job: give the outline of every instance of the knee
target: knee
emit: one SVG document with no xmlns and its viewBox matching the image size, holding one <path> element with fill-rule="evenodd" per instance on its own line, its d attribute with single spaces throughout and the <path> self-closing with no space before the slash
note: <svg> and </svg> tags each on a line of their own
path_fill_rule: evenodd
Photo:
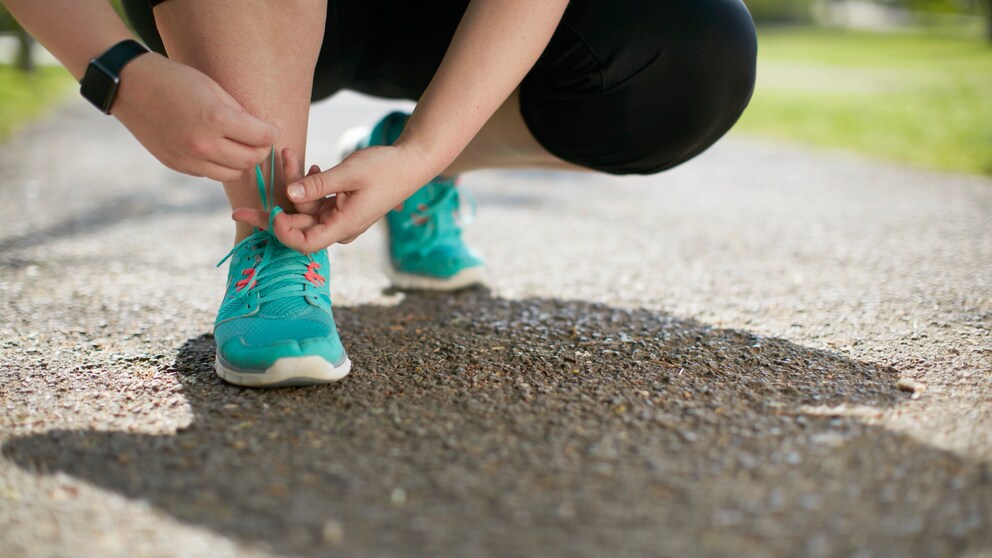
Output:
<svg viewBox="0 0 992 558">
<path fill-rule="evenodd" d="M 750 99 L 754 88 L 757 46 L 753 20 L 740 0 L 671 0 L 652 10 L 638 10 L 638 20 L 621 33 L 610 60 L 597 62 L 599 75 L 608 77 L 597 92 L 553 92 L 557 110 L 522 110 L 536 137 L 540 133 L 550 138 L 549 151 L 573 163 L 612 174 L 652 174 L 677 166 L 704 151 L 726 133 L 742 114 Z M 563 134 L 548 132 L 549 121 L 565 129 Z M 634 69 L 625 73 L 616 71 L 620 66 Z M 636 49 L 626 49 L 623 43 L 637 45 Z M 630 4 L 643 4 L 638 0 L 632 0 Z"/>
<path fill-rule="evenodd" d="M 669 169 L 689 160 L 706 150 L 730 130 L 744 112 L 753 94 L 756 76 L 757 41 L 753 20 L 741 0 L 691 0 L 691 12 L 685 16 L 685 28 L 695 30 L 678 39 L 679 55 L 660 60 L 651 78 L 647 79 L 635 105 L 647 107 L 644 111 L 649 117 L 635 120 L 631 114 L 627 116 L 627 123 L 639 130 L 652 150 L 632 172 L 639 174 L 650 174 Z"/>
</svg>

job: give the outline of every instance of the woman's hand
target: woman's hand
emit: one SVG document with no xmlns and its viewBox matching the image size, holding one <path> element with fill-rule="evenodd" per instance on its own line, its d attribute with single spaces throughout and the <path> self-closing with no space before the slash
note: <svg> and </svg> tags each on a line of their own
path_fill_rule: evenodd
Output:
<svg viewBox="0 0 992 558">
<path fill-rule="evenodd" d="M 249 115 L 239 103 L 210 78 L 196 69 L 170 60 L 156 53 L 148 53 L 137 57 L 123 68 L 119 90 L 111 111 L 151 154 L 168 167 L 183 173 L 226 181 L 238 180 L 244 171 L 264 159 L 277 139 L 279 131 L 275 126 Z M 78 80 L 83 78 L 90 60 L 121 40 L 134 38 L 107 0 L 74 0 L 70 2 L 38 2 L 34 0 L 0 0 L 21 24 L 51 52 Z"/>
<path fill-rule="evenodd" d="M 299 176 L 301 167 L 297 154 L 288 148 L 282 151 L 288 198 L 299 206 L 303 204 L 316 208 L 312 213 L 278 214 L 274 220 L 274 233 L 283 244 L 305 253 L 312 253 L 336 243 L 349 243 L 370 227 L 390 210 L 401 204 L 414 192 L 434 177 L 432 167 L 417 152 L 401 145 L 371 147 L 355 152 L 335 167 L 323 172 L 314 165 L 306 177 Z M 236 220 L 264 230 L 268 226 L 268 214 L 257 209 L 239 208 L 231 216 Z M 315 207 L 307 202 L 318 202 Z"/>
<path fill-rule="evenodd" d="M 239 103 L 210 78 L 197 69 L 172 61 L 153 52 L 137 57 L 122 70 L 121 87 L 111 113 L 117 117 L 149 152 L 170 169 L 195 176 L 204 176 L 220 181 L 233 181 L 239 179 L 243 172 L 266 158 L 279 135 L 276 127 L 247 113 Z"/>
</svg>

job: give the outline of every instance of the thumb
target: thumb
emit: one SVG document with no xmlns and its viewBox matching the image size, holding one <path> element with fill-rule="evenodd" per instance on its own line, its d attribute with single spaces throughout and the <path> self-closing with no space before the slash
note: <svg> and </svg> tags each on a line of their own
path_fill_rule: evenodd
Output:
<svg viewBox="0 0 992 558">
<path fill-rule="evenodd" d="M 346 191 L 345 181 L 338 179 L 333 181 L 330 175 L 334 171 L 332 170 L 310 174 L 302 178 L 287 185 L 287 195 L 291 201 L 297 204 L 302 203 L 317 201 L 330 195 L 341 192 Z"/>
</svg>

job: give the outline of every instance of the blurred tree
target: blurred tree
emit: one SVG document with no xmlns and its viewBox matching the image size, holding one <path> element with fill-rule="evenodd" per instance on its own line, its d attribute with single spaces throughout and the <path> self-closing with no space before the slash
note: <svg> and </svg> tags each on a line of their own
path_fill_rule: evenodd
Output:
<svg viewBox="0 0 992 558">
<path fill-rule="evenodd" d="M 33 72 L 35 68 L 34 61 L 32 54 L 32 49 L 34 41 L 32 37 L 18 25 L 6 8 L 0 5 L 0 32 L 13 34 L 17 37 L 19 45 L 16 61 L 16 66 L 26 72 Z"/>
<path fill-rule="evenodd" d="M 32 36 L 22 28 L 2 3 L 0 3 L 0 34 L 7 33 L 15 34 L 18 40 L 19 48 L 16 60 L 17 67 L 26 72 L 33 72 L 35 67 L 34 60 L 32 54 L 33 46 L 35 42 Z M 121 0 L 109 0 L 110 3 L 127 23 L 127 19 L 124 16 L 124 11 Z"/>
<path fill-rule="evenodd" d="M 902 6 L 915 11 L 921 11 L 937 13 L 959 13 L 968 11 L 970 2 L 957 0 L 881 0 L 881 3 Z"/>
<path fill-rule="evenodd" d="M 0 4 L 0 32 L 5 32 L 14 31 L 17 27 L 16 21 L 14 20 L 12 16 L 3 4 Z"/>
<path fill-rule="evenodd" d="M 800 23 L 812 21 L 812 9 L 813 0 L 744 0 L 755 21 L 759 23 Z"/>
<path fill-rule="evenodd" d="M 17 60 L 17 67 L 23 71 L 29 73 L 34 72 L 35 68 L 33 53 L 34 38 L 22 28 L 18 27 L 16 34 L 18 39 L 19 45 Z"/>
<path fill-rule="evenodd" d="M 882 0 L 884 3 L 902 5 L 914 10 L 941 13 L 958 13 L 983 15 L 986 21 L 986 36 L 992 42 L 992 0 Z"/>
<path fill-rule="evenodd" d="M 760 24 L 767 23 L 777 24 L 804 23 L 812 21 L 812 6 L 818 2 L 841 2 L 845 0 L 744 0 L 756 22 Z M 992 42 L 992 0 L 866 0 L 889 5 L 902 7 L 916 11 L 951 14 L 982 14 L 986 21 L 987 38 Z"/>
<path fill-rule="evenodd" d="M 986 30 L 987 39 L 992 43 L 992 0 L 985 0 L 985 4 Z"/>
</svg>

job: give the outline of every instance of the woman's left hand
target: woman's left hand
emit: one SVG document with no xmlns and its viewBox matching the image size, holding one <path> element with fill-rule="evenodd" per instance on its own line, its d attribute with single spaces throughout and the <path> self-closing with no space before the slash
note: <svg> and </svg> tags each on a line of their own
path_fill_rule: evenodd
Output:
<svg viewBox="0 0 992 558">
<path fill-rule="evenodd" d="M 286 246 L 305 253 L 312 253 L 336 243 L 350 243 L 393 208 L 399 206 L 414 192 L 434 177 L 424 157 L 406 147 L 393 145 L 371 147 L 355 152 L 335 167 L 322 172 L 315 165 L 305 177 L 299 176 L 298 154 L 287 148 L 283 152 L 284 171 L 287 183 L 287 195 L 292 202 L 311 211 L 290 214 L 281 212 L 274 220 L 273 225 L 275 236 Z M 237 221 L 264 229 L 268 227 L 268 213 L 255 209 L 237 208 L 231 216 Z"/>
</svg>

